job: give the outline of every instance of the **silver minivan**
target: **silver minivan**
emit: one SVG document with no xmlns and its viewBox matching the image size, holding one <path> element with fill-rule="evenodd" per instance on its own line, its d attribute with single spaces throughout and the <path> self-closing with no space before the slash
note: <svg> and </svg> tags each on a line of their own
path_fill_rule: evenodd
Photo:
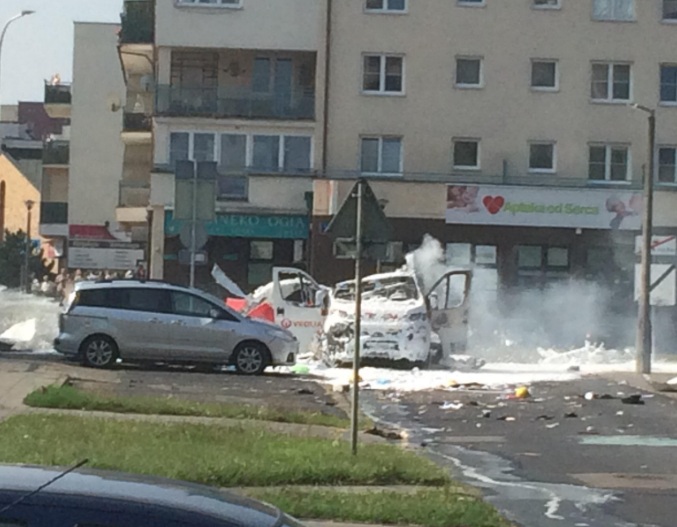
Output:
<svg viewBox="0 0 677 527">
<path fill-rule="evenodd" d="M 59 319 L 59 335 L 53 343 L 59 353 L 79 357 L 85 365 L 100 368 L 112 367 L 119 359 L 131 362 L 203 363 L 234 366 L 237 372 L 249 375 L 261 374 L 269 366 L 293 365 L 299 349 L 299 342 L 289 331 L 263 321 L 250 319 L 231 310 L 215 297 L 201 291 L 154 281 L 114 280 L 77 283 Z"/>
</svg>

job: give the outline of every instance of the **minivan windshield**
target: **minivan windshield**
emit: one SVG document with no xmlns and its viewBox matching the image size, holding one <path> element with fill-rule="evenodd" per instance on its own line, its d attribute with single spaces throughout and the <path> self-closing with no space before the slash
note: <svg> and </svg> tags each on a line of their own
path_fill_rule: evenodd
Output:
<svg viewBox="0 0 677 527">
<path fill-rule="evenodd" d="M 362 300 L 400 301 L 417 300 L 419 297 L 419 291 L 413 276 L 403 275 L 397 275 L 363 280 Z M 355 281 L 352 282 L 345 282 L 337 286 L 334 292 L 334 297 L 341 300 L 355 301 Z"/>
</svg>

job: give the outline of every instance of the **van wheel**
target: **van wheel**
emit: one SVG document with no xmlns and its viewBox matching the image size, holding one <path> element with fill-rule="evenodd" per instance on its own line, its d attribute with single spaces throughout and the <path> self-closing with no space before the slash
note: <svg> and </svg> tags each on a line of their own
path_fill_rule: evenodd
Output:
<svg viewBox="0 0 677 527">
<path fill-rule="evenodd" d="M 246 342 L 239 345 L 236 349 L 233 355 L 233 363 L 238 374 L 246 375 L 259 375 L 263 373 L 269 362 L 269 352 L 265 346 L 256 342 Z"/>
<path fill-rule="evenodd" d="M 82 358 L 84 365 L 96 368 L 110 368 L 115 365 L 119 355 L 117 346 L 111 338 L 103 335 L 96 335 L 88 338 L 84 341 L 81 347 Z"/>
</svg>

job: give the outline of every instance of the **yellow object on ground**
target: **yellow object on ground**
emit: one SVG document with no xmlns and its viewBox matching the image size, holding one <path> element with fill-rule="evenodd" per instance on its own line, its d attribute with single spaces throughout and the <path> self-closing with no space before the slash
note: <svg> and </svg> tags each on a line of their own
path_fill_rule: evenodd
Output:
<svg viewBox="0 0 677 527">
<path fill-rule="evenodd" d="M 515 390 L 515 396 L 520 399 L 525 399 L 530 397 L 531 395 L 528 388 L 529 387 L 523 386 L 519 387 Z"/>
</svg>

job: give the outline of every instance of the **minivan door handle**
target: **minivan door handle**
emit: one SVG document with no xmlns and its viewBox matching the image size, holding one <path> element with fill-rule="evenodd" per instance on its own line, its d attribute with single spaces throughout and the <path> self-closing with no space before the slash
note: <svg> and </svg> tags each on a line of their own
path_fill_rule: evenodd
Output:
<svg viewBox="0 0 677 527">
<path fill-rule="evenodd" d="M 169 323 L 172 325 L 177 325 L 182 326 L 186 324 L 180 320 L 173 320 Z"/>
<path fill-rule="evenodd" d="M 277 310 L 277 315 L 284 315 L 285 313 L 285 309 L 282 307 L 278 307 Z"/>
</svg>

